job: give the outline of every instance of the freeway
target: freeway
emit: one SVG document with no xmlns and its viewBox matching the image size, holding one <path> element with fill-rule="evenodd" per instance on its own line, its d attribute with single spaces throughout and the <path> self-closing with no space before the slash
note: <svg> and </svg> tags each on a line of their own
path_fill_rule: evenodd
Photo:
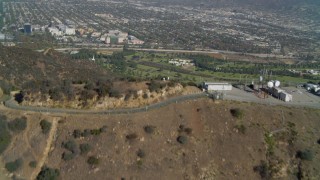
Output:
<svg viewBox="0 0 320 180">
<path fill-rule="evenodd" d="M 244 53 L 232 51 L 224 50 L 209 49 L 199 50 L 193 50 L 173 49 L 160 49 L 138 48 L 129 48 L 129 50 L 139 51 L 152 52 L 160 52 L 179 53 L 188 53 L 207 54 L 216 54 L 220 53 L 225 54 L 246 55 L 258 57 L 263 58 L 267 58 L 267 57 L 271 58 L 274 57 L 282 59 L 283 58 L 293 58 L 289 56 L 278 55 L 274 54 L 266 54 L 248 53 Z M 83 46 L 84 47 L 77 47 L 59 48 L 55 48 L 56 51 L 63 51 L 78 50 L 84 48 L 99 50 L 103 50 L 120 51 L 124 49 L 121 47 L 107 47 L 103 45 L 91 44 L 79 44 Z M 45 51 L 43 49 L 41 50 L 36 50 L 39 52 Z"/>
</svg>

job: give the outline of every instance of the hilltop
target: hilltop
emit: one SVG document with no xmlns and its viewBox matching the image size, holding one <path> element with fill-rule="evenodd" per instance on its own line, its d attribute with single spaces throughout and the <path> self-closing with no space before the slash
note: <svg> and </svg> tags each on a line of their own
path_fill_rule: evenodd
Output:
<svg viewBox="0 0 320 180">
<path fill-rule="evenodd" d="M 26 113 L 13 110 L 0 108 L 0 114 L 6 116 L 6 121 L 10 124 L 11 130 L 12 140 L 3 154 L 5 166 L 12 161 L 17 167 L 13 173 L 19 178 L 29 179 L 30 175 L 39 170 L 38 163 L 43 162 L 45 166 L 60 173 L 60 179 L 102 179 L 106 177 L 110 179 L 159 179 L 281 179 L 319 179 L 319 157 L 320 135 L 318 130 L 320 110 L 304 109 L 227 101 L 213 101 L 209 99 L 199 99 L 171 105 L 157 109 L 139 113 L 119 115 L 90 115 L 42 114 L 30 112 Z M 18 119 L 26 119 L 27 124 L 25 129 L 18 132 L 12 130 L 12 125 Z M 50 128 L 50 123 L 57 126 Z M 53 134 L 56 138 L 52 141 Z"/>
</svg>

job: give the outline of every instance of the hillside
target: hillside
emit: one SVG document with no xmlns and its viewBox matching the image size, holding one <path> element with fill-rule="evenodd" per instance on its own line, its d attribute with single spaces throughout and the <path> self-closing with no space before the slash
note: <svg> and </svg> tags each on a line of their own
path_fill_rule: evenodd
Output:
<svg viewBox="0 0 320 180">
<path fill-rule="evenodd" d="M 75 60 L 53 50 L 49 49 L 43 53 L 32 51 L 32 50 L 14 47 L 6 47 L 0 46 L 0 78 L 11 83 L 19 88 L 21 88 L 23 85 L 33 81 L 34 82 L 39 83 L 44 81 L 51 82 L 54 84 L 58 82 L 63 80 L 76 81 L 91 81 L 95 79 L 107 77 L 107 72 L 94 63 L 87 60 Z"/>
<path fill-rule="evenodd" d="M 21 132 L 11 132 L 12 141 L 3 155 L 5 163 L 20 159 L 20 167 L 14 171 L 18 178 L 27 178 L 39 168 L 32 165 L 38 162 L 45 162 L 45 166 L 60 173 L 59 179 L 123 179 L 193 179 L 237 179 L 241 180 L 254 179 L 320 179 L 319 168 L 320 134 L 317 129 L 320 125 L 318 119 L 320 115 L 320 110 L 294 108 L 227 101 L 214 101 L 207 99 L 201 99 L 171 105 L 154 110 L 134 114 L 122 115 L 69 115 L 65 114 L 50 116 L 50 114 L 28 113 L 0 108 L 0 114 L 5 115 L 9 123 L 22 116 L 26 116 L 27 122 L 27 128 Z M 40 124 L 43 119 L 53 123 L 58 121 L 57 128 L 49 131 L 55 133 L 56 138 L 51 142 L 51 133 L 44 134 Z M 47 152 L 48 143 L 52 148 Z"/>
<path fill-rule="evenodd" d="M 11 90 L 16 89 L 22 91 L 14 97 L 18 102 L 25 105 L 70 108 L 83 108 L 104 109 L 120 107 L 136 107 L 158 101 L 163 98 L 181 93 L 184 88 L 177 82 L 150 81 L 128 80 L 126 75 L 109 72 L 100 65 L 87 59 L 73 59 L 61 53 L 48 49 L 43 52 L 37 52 L 27 49 L 12 47 L 0 47 L 0 87 L 5 93 L 9 94 Z"/>
</svg>

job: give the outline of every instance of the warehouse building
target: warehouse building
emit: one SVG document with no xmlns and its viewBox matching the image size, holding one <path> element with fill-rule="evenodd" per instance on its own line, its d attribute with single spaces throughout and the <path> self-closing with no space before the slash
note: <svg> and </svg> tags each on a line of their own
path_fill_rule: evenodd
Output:
<svg viewBox="0 0 320 180">
<path fill-rule="evenodd" d="M 227 83 L 218 83 L 208 82 L 204 82 L 203 85 L 204 90 L 209 91 L 228 91 L 232 90 L 232 85 Z"/>
</svg>

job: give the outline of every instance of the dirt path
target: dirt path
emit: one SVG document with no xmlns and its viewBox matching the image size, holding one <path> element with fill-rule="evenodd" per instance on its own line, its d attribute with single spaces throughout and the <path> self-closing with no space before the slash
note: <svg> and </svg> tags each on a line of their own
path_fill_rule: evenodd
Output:
<svg viewBox="0 0 320 180">
<path fill-rule="evenodd" d="M 37 161 L 37 165 L 35 169 L 31 175 L 30 180 L 34 180 L 41 170 L 47 158 L 53 142 L 55 134 L 56 134 L 58 123 L 58 118 L 54 118 L 52 122 L 51 130 L 50 130 L 48 139 L 47 140 L 47 144 L 43 152 L 42 156 L 38 162 Z"/>
</svg>

